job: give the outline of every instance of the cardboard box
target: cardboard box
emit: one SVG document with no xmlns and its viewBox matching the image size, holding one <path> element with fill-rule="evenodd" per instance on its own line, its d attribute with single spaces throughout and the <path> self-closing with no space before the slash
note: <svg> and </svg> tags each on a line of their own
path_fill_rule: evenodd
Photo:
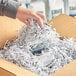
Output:
<svg viewBox="0 0 76 76">
<path fill-rule="evenodd" d="M 16 19 L 12 19 L 4 16 L 0 16 L 0 47 L 1 49 L 4 45 L 6 41 L 10 41 L 14 39 L 15 39 L 18 34 L 19 31 L 24 24 L 18 20 Z"/>
<path fill-rule="evenodd" d="M 9 62 L 2 59 L 0 59 L 0 76 L 38 76 L 36 74 L 32 72 L 21 67 L 19 67 L 14 64 Z"/>
<path fill-rule="evenodd" d="M 54 25 L 52 26 L 56 28 L 57 32 L 59 32 L 62 37 L 74 37 L 76 40 L 76 34 L 75 36 L 76 32 L 76 19 L 72 17 L 62 14 L 60 15 L 48 23 L 50 24 Z M 20 26 L 24 24 L 23 23 L 19 23 L 19 21 L 17 24 L 17 20 L 10 19 L 6 17 L 0 17 L 0 46 L 2 47 L 7 40 L 13 40 L 11 39 L 16 38 L 17 35 L 19 30 L 22 26 Z M 0 59 L 0 75 L 3 76 L 38 76 L 36 74 L 21 67 L 19 67 L 14 64 L 9 62 L 2 59 Z M 75 73 L 76 67 L 76 60 L 66 65 L 62 68 L 57 71 L 53 74 L 51 75 L 54 76 L 76 76 L 76 71 Z"/>
<path fill-rule="evenodd" d="M 66 65 L 64 65 L 64 67 L 60 69 L 53 74 L 51 75 L 54 76 L 76 76 L 76 60 L 75 60 L 70 63 Z"/>
<path fill-rule="evenodd" d="M 58 16 L 52 20 L 48 22 L 48 23 L 52 25 L 52 27 L 56 28 L 56 30 L 60 35 L 61 36 L 64 38 L 65 37 L 70 38 L 71 37 L 75 39 L 76 39 L 76 18 L 63 14 L 62 14 Z"/>
</svg>

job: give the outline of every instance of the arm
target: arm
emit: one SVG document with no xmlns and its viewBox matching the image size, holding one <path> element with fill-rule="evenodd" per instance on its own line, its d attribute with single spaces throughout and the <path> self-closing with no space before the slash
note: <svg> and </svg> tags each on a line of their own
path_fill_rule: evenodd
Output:
<svg viewBox="0 0 76 76">
<path fill-rule="evenodd" d="M 3 16 L 4 16 L 4 15 L 9 17 L 16 18 L 16 14 L 19 6 L 18 2 L 11 0 L 0 0 L 0 15 Z"/>
<path fill-rule="evenodd" d="M 26 8 L 24 8 L 18 5 L 20 4 L 15 1 L 11 0 L 0 0 L 0 15 L 3 16 L 5 15 L 6 16 L 13 18 L 17 18 L 21 21 L 24 22 L 28 27 L 29 25 L 29 21 L 27 20 L 32 19 L 33 19 L 37 21 L 40 27 L 43 28 L 44 27 L 43 22 L 43 20 L 46 20 L 44 16 L 42 14 L 36 13 L 33 11 Z"/>
</svg>

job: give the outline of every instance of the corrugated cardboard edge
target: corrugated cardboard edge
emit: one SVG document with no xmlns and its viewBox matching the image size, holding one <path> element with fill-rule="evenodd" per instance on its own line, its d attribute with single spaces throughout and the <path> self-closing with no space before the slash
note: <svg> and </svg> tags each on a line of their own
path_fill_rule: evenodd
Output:
<svg viewBox="0 0 76 76">
<path fill-rule="evenodd" d="M 51 75 L 54 76 L 76 76 L 76 60 L 73 61 L 66 65 L 64 65 L 64 67 L 60 69 L 53 74 Z"/>
<path fill-rule="evenodd" d="M 16 65 L 3 59 L 0 59 L 0 67 L 12 73 L 17 76 L 38 76 L 36 74 L 32 72 L 21 67 L 19 67 Z M 1 76 L 1 73 L 0 75 Z"/>
</svg>

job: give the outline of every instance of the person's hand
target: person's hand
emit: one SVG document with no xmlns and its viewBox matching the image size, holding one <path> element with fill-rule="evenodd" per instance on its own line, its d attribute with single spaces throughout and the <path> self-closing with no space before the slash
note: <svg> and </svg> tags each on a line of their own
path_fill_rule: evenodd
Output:
<svg viewBox="0 0 76 76">
<path fill-rule="evenodd" d="M 18 10 L 16 15 L 16 19 L 17 17 L 20 21 L 24 22 L 27 26 L 31 25 L 29 23 L 29 19 L 33 19 L 37 21 L 41 29 L 42 28 L 44 27 L 43 22 L 43 21 L 47 21 L 46 20 L 45 16 L 39 13 L 36 13 L 29 9 L 25 8 L 21 6 L 18 8 Z"/>
</svg>

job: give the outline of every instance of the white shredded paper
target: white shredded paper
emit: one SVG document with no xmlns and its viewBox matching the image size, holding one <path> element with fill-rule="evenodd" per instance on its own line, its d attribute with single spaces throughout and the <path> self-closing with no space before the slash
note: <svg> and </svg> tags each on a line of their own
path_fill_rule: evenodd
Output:
<svg viewBox="0 0 76 76">
<path fill-rule="evenodd" d="M 40 76 L 48 76 L 53 73 L 57 70 L 62 67 L 66 64 L 67 64 L 73 60 L 76 59 L 76 43 L 72 38 L 66 39 L 66 38 L 62 40 L 58 37 L 60 37 L 58 33 L 57 34 L 56 30 L 46 24 L 44 24 L 44 28 L 42 29 L 40 29 L 37 23 L 33 21 L 31 21 L 31 26 L 30 28 L 26 28 L 24 25 L 23 27 L 19 34 L 18 38 L 14 41 L 10 42 L 5 45 L 4 49 L 0 51 L 0 57 L 20 66 L 24 67 L 24 68 L 29 70 L 32 71 Z"/>
</svg>

